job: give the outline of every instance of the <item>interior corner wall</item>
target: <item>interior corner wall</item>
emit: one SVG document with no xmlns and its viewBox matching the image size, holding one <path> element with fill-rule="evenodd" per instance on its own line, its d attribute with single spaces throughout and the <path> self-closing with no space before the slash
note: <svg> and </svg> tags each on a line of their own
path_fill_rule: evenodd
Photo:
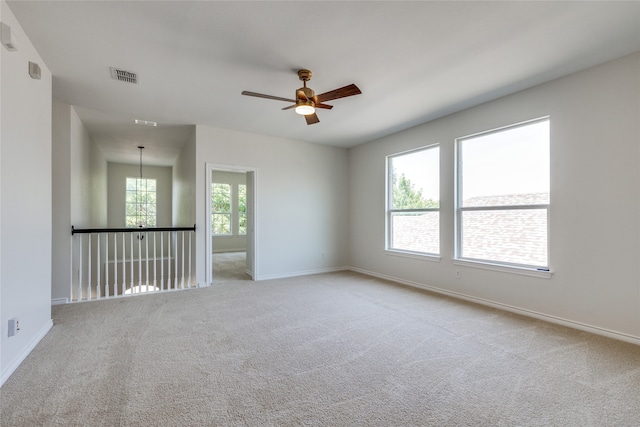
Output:
<svg viewBox="0 0 640 427">
<path fill-rule="evenodd" d="M 17 51 L 9 51 L 0 46 L 0 120 L 2 124 L 0 131 L 0 276 L 0 385 L 4 383 L 52 326 L 51 313 L 51 263 L 52 191 L 51 186 L 52 154 L 52 76 L 48 68 L 31 43 L 5 1 L 0 1 L 0 20 L 9 26 L 19 43 Z M 27 72 L 29 61 L 39 63 L 41 70 L 41 80 L 32 79 Z M 12 318 L 19 318 L 20 332 L 8 338 L 8 320 Z"/>
<path fill-rule="evenodd" d="M 101 228 L 107 226 L 107 162 L 98 146 L 94 143 L 74 107 L 54 98 L 52 109 L 52 144 L 53 148 L 52 163 L 52 189 L 53 193 L 52 234 L 52 270 L 51 299 L 54 304 L 67 302 L 70 297 L 71 274 L 70 267 L 71 226 L 78 228 Z"/>
<path fill-rule="evenodd" d="M 256 267 L 253 278 L 259 280 L 329 271 L 346 267 L 348 260 L 347 240 L 348 206 L 347 172 L 348 156 L 346 149 L 247 133 L 197 126 L 196 131 L 196 210 L 198 229 L 196 236 L 197 249 L 205 248 L 205 239 L 209 238 L 209 233 L 203 227 L 206 222 L 205 204 L 206 164 L 210 163 L 255 169 L 255 211 Z M 205 260 L 199 257 L 196 271 L 199 283 L 205 279 Z"/>
<path fill-rule="evenodd" d="M 84 130 L 83 134 L 88 138 L 89 144 L 89 171 L 90 175 L 89 179 L 90 221 L 92 227 L 103 228 L 108 227 L 108 174 L 107 161 L 99 146 L 91 140 L 83 123 L 82 123 L 72 107 L 74 118 L 74 122 L 81 126 Z"/>
<path fill-rule="evenodd" d="M 52 282 L 51 295 L 52 301 L 62 303 L 67 302 L 70 296 L 69 285 L 71 281 L 70 263 L 71 221 L 71 148 L 70 140 L 71 130 L 71 106 L 54 98 L 52 108 L 52 241 Z"/>
<path fill-rule="evenodd" d="M 106 209 L 107 205 L 107 163 L 96 144 L 92 140 L 86 128 L 73 107 L 70 106 L 70 133 L 69 137 L 70 151 L 70 178 L 71 224 L 76 228 L 97 228 L 106 227 L 107 221 Z"/>
<path fill-rule="evenodd" d="M 173 226 L 178 227 L 189 227 L 196 224 L 195 206 L 196 202 L 196 149 L 196 132 L 195 125 L 173 166 L 173 202 L 172 206 L 173 212 Z"/>
<path fill-rule="evenodd" d="M 350 149 L 350 220 L 351 264 L 356 270 L 414 285 L 428 288 L 634 342 L 640 341 L 640 120 L 640 52 L 422 125 Z M 453 264 L 454 246 L 455 138 L 547 115 L 551 117 L 551 203 L 549 216 L 551 280 Z M 440 143 L 441 213 L 440 218 L 441 262 L 436 262 L 391 255 L 385 252 L 385 156 L 432 143 Z M 461 271 L 461 279 L 456 279 L 455 270 Z"/>
</svg>

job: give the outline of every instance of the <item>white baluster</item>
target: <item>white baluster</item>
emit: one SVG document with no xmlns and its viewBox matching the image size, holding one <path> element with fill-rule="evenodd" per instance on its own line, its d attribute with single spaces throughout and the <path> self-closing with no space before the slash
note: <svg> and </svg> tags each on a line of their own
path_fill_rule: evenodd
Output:
<svg viewBox="0 0 640 427">
<path fill-rule="evenodd" d="M 73 247 L 74 237 L 72 233 L 70 244 L 69 258 L 70 262 L 69 269 L 70 269 L 69 273 L 70 280 L 69 284 L 70 288 L 69 299 L 71 301 L 73 301 L 73 279 L 72 281 L 73 275 Z"/>
<path fill-rule="evenodd" d="M 114 296 L 118 296 L 118 273 L 117 252 L 117 234 L 115 231 L 113 235 L 114 237 L 113 242 L 114 254 L 113 258 L 114 272 Z"/>
<path fill-rule="evenodd" d="M 188 255 L 188 269 L 189 267 L 188 274 L 188 282 L 190 288 L 192 285 L 191 273 L 192 267 L 191 253 L 192 243 L 191 238 L 192 240 L 192 232 L 189 232 L 189 237 L 188 242 L 189 240 Z"/>
<path fill-rule="evenodd" d="M 167 279 L 167 290 L 171 289 L 172 280 L 171 269 L 171 260 L 172 250 L 171 252 L 172 245 L 172 241 L 171 236 L 172 238 L 172 232 L 168 232 L 167 235 L 167 241 L 168 259 L 167 266 L 168 264 Z"/>
<path fill-rule="evenodd" d="M 82 286 L 83 264 L 83 235 L 79 233 L 79 257 L 78 280 L 78 294 L 76 300 L 77 301 L 81 301 L 82 299 Z"/>
<path fill-rule="evenodd" d="M 141 241 L 141 235 L 142 234 L 138 233 L 138 293 L 140 293 L 142 289 L 142 260 Z"/>
<path fill-rule="evenodd" d="M 97 274 L 96 295 L 96 299 L 100 299 L 101 295 L 100 289 L 101 287 L 101 270 L 100 266 L 101 262 L 100 257 L 101 259 L 101 233 L 97 233 L 97 241 L 96 266 Z"/>
<path fill-rule="evenodd" d="M 161 243 L 160 258 L 161 256 L 160 262 L 160 266 L 161 270 L 160 275 L 161 290 L 165 291 L 164 290 L 164 232 L 161 232 L 161 239 L 160 245 Z"/>
<path fill-rule="evenodd" d="M 148 259 L 149 253 L 149 235 L 147 234 L 143 237 L 145 237 L 145 258 L 146 278 L 145 282 L 146 288 L 146 292 L 149 292 L 149 257 Z"/>
<path fill-rule="evenodd" d="M 184 280 L 185 276 L 184 271 L 185 263 L 184 246 L 184 231 L 182 231 L 181 234 L 181 241 L 182 245 L 181 252 L 182 253 L 181 258 L 181 263 L 182 267 L 181 274 L 181 288 L 184 289 Z"/>
<path fill-rule="evenodd" d="M 130 237 L 130 292 L 133 293 L 134 289 L 134 260 L 133 255 L 134 257 L 133 244 L 133 234 L 135 233 L 129 233 Z"/>
<path fill-rule="evenodd" d="M 88 258 L 87 256 L 88 263 L 87 270 L 88 274 L 87 293 L 87 300 L 91 299 L 91 288 L 92 268 L 91 270 L 92 262 L 92 235 L 90 232 L 88 235 Z"/>
<path fill-rule="evenodd" d="M 109 262 L 108 264 L 109 258 L 109 234 L 105 232 L 105 241 L 104 262 L 100 264 L 105 266 L 105 292 L 104 296 L 108 298 L 110 296 L 109 273 Z"/>
<path fill-rule="evenodd" d="M 125 295 L 126 285 L 126 233 L 123 232 L 122 235 L 122 284 L 121 295 Z"/>
<path fill-rule="evenodd" d="M 154 290 L 158 290 L 156 277 L 157 275 L 157 248 L 156 233 L 154 230 L 153 235 L 153 284 Z"/>
<path fill-rule="evenodd" d="M 173 231 L 174 237 L 174 285 L 174 289 L 178 289 L 178 280 L 179 282 L 178 275 L 179 274 L 178 267 L 178 255 L 177 257 L 178 251 L 178 246 L 177 231 Z"/>
</svg>

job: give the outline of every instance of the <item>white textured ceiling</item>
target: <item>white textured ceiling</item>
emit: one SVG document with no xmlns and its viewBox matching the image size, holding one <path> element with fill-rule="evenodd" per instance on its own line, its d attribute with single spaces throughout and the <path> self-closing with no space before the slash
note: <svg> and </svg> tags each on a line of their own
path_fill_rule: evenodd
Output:
<svg viewBox="0 0 640 427">
<path fill-rule="evenodd" d="M 195 124 L 322 144 L 350 147 L 640 50 L 640 2 L 587 1 L 484 2 L 324 1 L 123 1 L 11 1 L 7 2 L 54 76 L 54 96 L 76 107 L 79 115 L 110 161 L 138 161 L 138 144 L 146 145 L 145 155 L 156 164 L 171 163 Z M 292 110 L 280 111 L 287 103 L 239 95 L 244 90 L 291 98 L 301 84 L 295 72 L 301 67 L 314 71 L 309 86 L 319 94 L 355 82 L 363 94 L 333 101 L 334 110 L 319 110 L 320 123 L 310 126 Z M 131 85 L 110 79 L 110 65 L 139 73 L 139 84 Z M 134 118 L 159 121 L 159 128 L 145 128 L 132 124 Z"/>
</svg>

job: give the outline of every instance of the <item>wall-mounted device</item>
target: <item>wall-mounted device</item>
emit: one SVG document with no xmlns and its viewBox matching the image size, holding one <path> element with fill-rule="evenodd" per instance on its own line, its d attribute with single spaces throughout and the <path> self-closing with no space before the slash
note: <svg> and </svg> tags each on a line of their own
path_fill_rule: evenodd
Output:
<svg viewBox="0 0 640 427">
<path fill-rule="evenodd" d="M 20 330 L 19 319 L 14 317 L 8 320 L 8 337 L 11 337 L 17 334 Z"/>
<path fill-rule="evenodd" d="M 40 66 L 36 63 L 32 62 L 29 62 L 29 75 L 34 79 L 41 79 L 41 70 Z"/>
<path fill-rule="evenodd" d="M 4 23 L 0 22 L 0 41 L 3 46 L 9 51 L 13 51 L 17 50 L 17 43 L 14 35 L 11 30 L 10 26 Z"/>
</svg>

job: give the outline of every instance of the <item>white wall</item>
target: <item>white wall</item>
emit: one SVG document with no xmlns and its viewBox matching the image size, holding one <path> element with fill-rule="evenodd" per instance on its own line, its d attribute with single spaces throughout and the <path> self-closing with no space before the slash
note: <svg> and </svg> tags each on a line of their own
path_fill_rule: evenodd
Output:
<svg viewBox="0 0 640 427">
<path fill-rule="evenodd" d="M 213 252 L 221 252 L 244 251 L 246 250 L 247 239 L 246 235 L 238 235 L 238 198 L 237 200 L 238 185 L 242 184 L 246 185 L 246 173 L 231 172 L 225 171 L 214 171 L 212 173 L 212 183 L 224 183 L 232 185 L 232 198 L 231 202 L 232 212 L 232 227 L 232 235 L 228 236 L 216 236 L 212 237 L 212 244 Z"/>
<path fill-rule="evenodd" d="M 51 327 L 51 264 L 52 190 L 51 186 L 52 156 L 52 122 L 51 73 L 29 40 L 6 3 L 2 1 L 0 5 L 0 21 L 10 26 L 18 41 L 18 50 L 10 52 L 0 47 L 0 230 L 0 385 L 8 378 Z M 18 317 L 20 321 L 20 333 L 8 339 L 8 319 Z M 37 62 L 41 68 L 41 80 L 34 80 L 28 74 L 28 61 Z"/>
<path fill-rule="evenodd" d="M 173 166 L 173 203 L 172 207 L 173 211 L 173 227 L 190 227 L 197 223 L 195 212 L 196 200 L 196 179 L 197 173 L 195 165 L 196 161 L 196 129 L 194 125 L 193 130 L 189 136 Z M 200 247 L 200 253 L 196 252 L 196 239 L 191 239 L 191 250 L 194 255 L 191 259 L 191 276 L 195 278 L 197 284 L 205 285 L 204 275 L 201 279 L 195 273 L 195 267 L 199 260 L 204 263 L 206 257 L 206 253 L 204 247 Z M 198 227 L 205 228 L 202 222 Z"/>
<path fill-rule="evenodd" d="M 196 167 L 196 130 L 194 125 L 193 130 L 183 147 L 173 167 L 173 227 L 189 227 L 196 223 L 195 207 L 196 199 L 196 178 L 197 174 Z M 204 227 L 204 223 L 199 226 Z M 204 171 L 201 175 L 204 176 Z"/>
<path fill-rule="evenodd" d="M 351 265 L 361 271 L 411 284 L 459 294 L 561 322 L 634 341 L 640 339 L 640 142 L 640 53 L 629 56 L 354 148 L 350 150 L 350 174 L 351 212 L 350 219 Z M 550 280 L 456 265 L 452 263 L 454 248 L 454 138 L 538 117 L 551 115 L 551 168 L 550 265 L 554 275 Z M 441 262 L 434 262 L 388 255 L 384 252 L 385 208 L 385 155 L 433 143 L 439 143 L 441 154 Z M 455 270 L 461 270 L 462 279 L 455 279 Z"/>
<path fill-rule="evenodd" d="M 53 304 L 66 302 L 70 297 L 71 270 L 70 265 L 71 226 L 78 228 L 101 228 L 107 226 L 107 163 L 100 149 L 92 140 L 87 130 L 73 107 L 54 98 L 52 109 L 52 144 L 53 148 L 52 163 L 52 189 L 53 193 L 52 216 L 52 284 L 51 295 Z"/>
<path fill-rule="evenodd" d="M 74 108 L 72 106 L 72 127 L 82 128 L 83 140 L 84 144 L 89 146 L 89 195 L 89 203 L 90 221 L 91 227 L 103 228 L 107 226 L 108 222 L 108 176 L 107 161 L 99 147 L 91 138 L 83 123 L 81 121 Z"/>
<path fill-rule="evenodd" d="M 256 248 L 257 262 L 255 274 L 256 280 L 330 270 L 346 266 L 348 258 L 347 223 L 348 208 L 347 173 L 347 149 L 311 144 L 252 134 L 197 126 L 196 181 L 197 249 L 203 250 L 208 233 L 202 227 L 205 223 L 205 164 L 211 163 L 256 169 Z M 204 260 L 197 259 L 196 271 L 199 283 L 204 280 L 205 270 Z"/>
<path fill-rule="evenodd" d="M 52 108 L 52 241 L 52 283 L 51 296 L 53 303 L 64 303 L 68 301 L 70 291 L 69 286 L 71 282 L 70 262 L 71 226 L 71 159 L 70 129 L 71 123 L 71 106 L 54 98 Z"/>
<path fill-rule="evenodd" d="M 71 224 L 76 228 L 96 228 L 106 226 L 106 209 L 107 205 L 106 184 L 107 177 L 106 162 L 73 107 L 70 107 L 70 133 L 69 138 L 70 150 L 71 208 Z"/>
<path fill-rule="evenodd" d="M 140 177 L 140 165 L 124 164 L 109 162 L 107 167 L 108 171 L 108 227 L 113 228 L 121 228 L 126 226 L 126 220 L 125 216 L 126 208 L 126 177 Z M 143 178 L 156 179 L 156 199 L 157 227 L 170 227 L 172 222 L 172 167 L 150 166 L 144 166 L 144 156 L 143 158 Z"/>
</svg>

